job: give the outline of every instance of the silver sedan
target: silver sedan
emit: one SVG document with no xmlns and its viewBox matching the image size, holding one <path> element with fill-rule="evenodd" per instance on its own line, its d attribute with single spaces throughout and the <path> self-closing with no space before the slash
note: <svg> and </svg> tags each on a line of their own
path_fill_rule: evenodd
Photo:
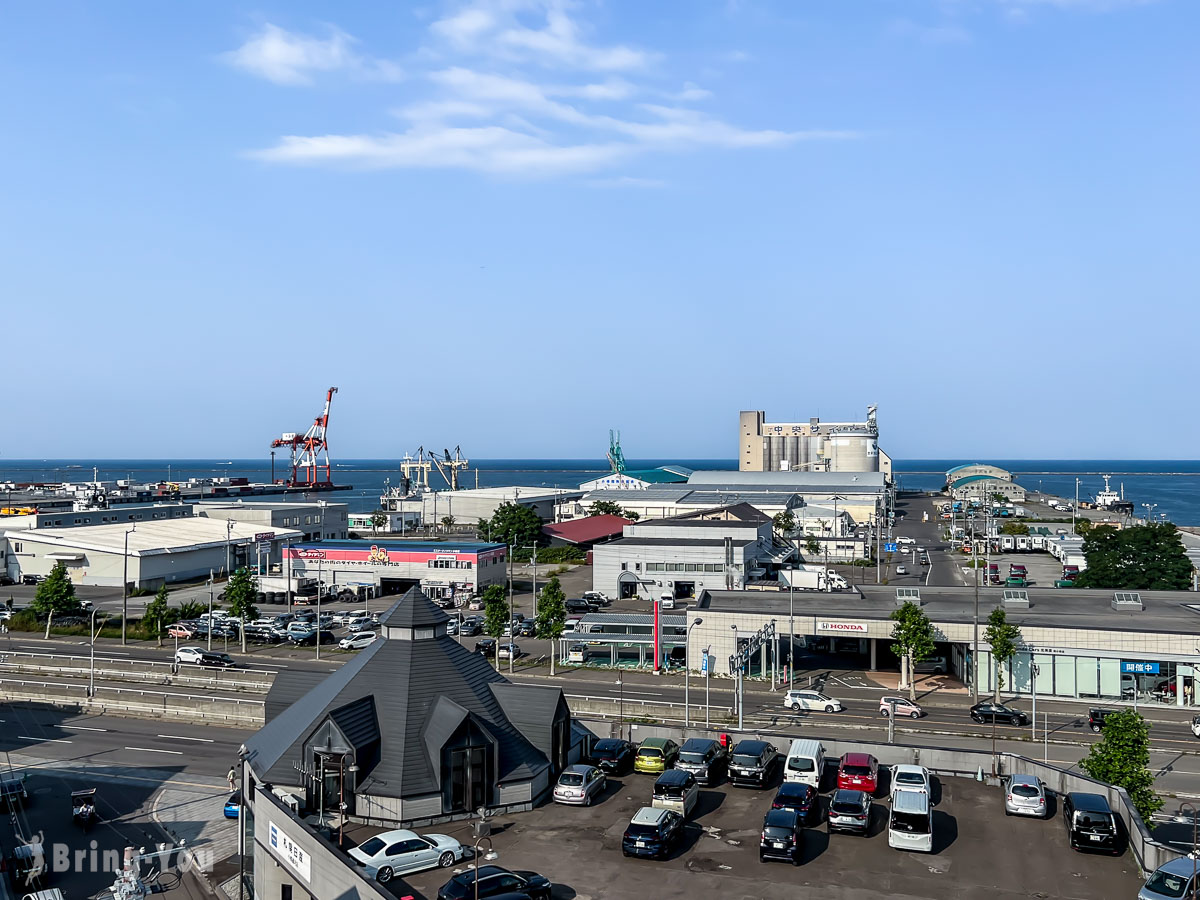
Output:
<svg viewBox="0 0 1200 900">
<path fill-rule="evenodd" d="M 1015 774 L 1010 777 L 1005 794 L 1005 814 L 1031 816 L 1045 819 L 1048 813 L 1045 784 L 1034 776 L 1021 774 Z"/>
<path fill-rule="evenodd" d="M 571 805 L 590 806 L 592 802 L 604 792 L 606 785 L 606 775 L 597 768 L 585 765 L 574 765 L 566 768 L 560 776 L 553 790 L 553 798 L 555 802 Z"/>
</svg>

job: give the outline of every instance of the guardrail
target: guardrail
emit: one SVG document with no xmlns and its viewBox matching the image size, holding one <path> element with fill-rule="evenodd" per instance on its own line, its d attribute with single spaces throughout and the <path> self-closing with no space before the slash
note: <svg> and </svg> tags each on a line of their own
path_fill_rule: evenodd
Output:
<svg viewBox="0 0 1200 900">
<path fill-rule="evenodd" d="M 172 663 L 140 659 L 123 660 L 105 657 L 96 659 L 94 670 L 95 677 L 136 682 L 147 682 L 265 693 L 273 684 L 273 673 L 234 669 L 202 668 L 184 664 L 176 674 Z M 3 650 L 0 654 L 0 672 L 11 672 L 19 674 L 78 676 L 87 677 L 93 670 L 89 656 L 67 656 Z"/>
<path fill-rule="evenodd" d="M 70 706 L 100 714 L 109 713 L 193 721 L 201 723 L 214 723 L 260 726 L 264 721 L 264 701 L 229 697 L 98 686 L 89 698 L 87 685 L 19 679 L 0 678 L 0 688 L 6 699 L 46 703 L 58 706 Z"/>
</svg>

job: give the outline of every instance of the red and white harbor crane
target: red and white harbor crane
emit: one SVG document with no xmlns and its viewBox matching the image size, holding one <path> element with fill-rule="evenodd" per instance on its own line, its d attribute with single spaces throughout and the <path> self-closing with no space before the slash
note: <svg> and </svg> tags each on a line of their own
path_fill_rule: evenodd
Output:
<svg viewBox="0 0 1200 900">
<path fill-rule="evenodd" d="M 291 455 L 291 473 L 286 483 L 290 487 L 326 487 L 332 484 L 327 441 L 327 429 L 332 397 L 338 390 L 337 386 L 328 389 L 322 414 L 316 418 L 306 433 L 302 435 L 292 432 L 284 433 L 270 444 L 272 448 L 289 447 Z"/>
</svg>

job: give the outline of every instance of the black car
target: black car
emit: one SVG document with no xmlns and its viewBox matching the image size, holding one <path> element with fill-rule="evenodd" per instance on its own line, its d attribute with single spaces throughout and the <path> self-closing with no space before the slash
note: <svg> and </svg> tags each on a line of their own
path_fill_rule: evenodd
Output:
<svg viewBox="0 0 1200 900">
<path fill-rule="evenodd" d="M 478 622 L 471 620 L 464 620 L 459 629 L 460 635 L 467 637 L 476 636 L 482 633 L 482 625 Z"/>
<path fill-rule="evenodd" d="M 816 789 L 810 785 L 797 782 L 784 782 L 780 787 L 772 803 L 772 809 L 786 809 L 795 812 L 803 824 L 810 824 L 818 818 L 819 808 L 819 796 Z"/>
<path fill-rule="evenodd" d="M 46 576 L 27 574 L 22 576 L 22 584 L 27 585 L 38 585 Z"/>
<path fill-rule="evenodd" d="M 536 626 L 534 621 L 530 620 L 526 620 L 518 623 L 514 630 L 514 635 L 520 637 L 534 637 L 536 634 Z"/>
<path fill-rule="evenodd" d="M 579 598 L 572 598 L 565 600 L 564 604 L 566 612 L 572 614 L 580 614 L 593 613 L 599 611 L 599 606 L 592 602 Z"/>
<path fill-rule="evenodd" d="M 631 772 L 634 762 L 634 748 L 630 742 L 618 739 L 602 739 L 593 744 L 590 756 L 593 764 L 607 774 L 619 775 Z"/>
<path fill-rule="evenodd" d="M 783 759 L 776 748 L 767 742 L 749 739 L 740 741 L 734 746 L 729 765 L 729 778 L 732 784 L 739 786 L 765 787 L 770 784 L 781 767 Z"/>
<path fill-rule="evenodd" d="M 672 810 L 649 807 L 643 807 L 635 813 L 622 837 L 622 852 L 624 856 L 648 857 L 661 859 L 666 857 L 672 848 L 678 844 L 683 836 L 685 820 L 679 813 Z"/>
<path fill-rule="evenodd" d="M 1097 733 L 1101 731 L 1104 725 L 1104 721 L 1108 716 L 1113 714 L 1116 710 L 1100 708 L 1091 708 L 1089 711 L 1088 721 L 1089 727 L 1092 731 Z"/>
<path fill-rule="evenodd" d="M 540 874 L 530 871 L 511 871 L 495 865 L 487 865 L 478 867 L 478 885 L 476 885 L 476 869 L 469 868 L 451 878 L 438 891 L 437 900 L 471 900 L 475 897 L 492 898 L 508 894 L 523 894 L 534 900 L 551 900 L 551 882 Z"/>
<path fill-rule="evenodd" d="M 771 859 L 781 859 L 800 866 L 803 852 L 803 826 L 797 813 L 789 809 L 772 808 L 764 819 L 760 840 L 760 861 Z"/>
<path fill-rule="evenodd" d="M 1102 850 L 1117 855 L 1121 852 L 1116 819 L 1105 797 L 1099 794 L 1083 792 L 1069 792 L 1062 799 L 1063 818 L 1068 832 L 1069 844 L 1075 850 Z"/>
<path fill-rule="evenodd" d="M 200 666 L 227 668 L 236 665 L 235 661 L 229 654 L 222 652 L 206 652 L 201 655 L 199 662 Z"/>
<path fill-rule="evenodd" d="M 1006 724 L 1014 726 L 1024 726 L 1028 724 L 1028 719 L 1024 713 L 1020 711 L 1002 704 L 986 701 L 974 705 L 970 709 L 971 719 L 977 723 L 994 722 L 998 724 Z"/>
<path fill-rule="evenodd" d="M 694 775 L 697 781 L 709 787 L 716 785 L 728 770 L 728 752 L 717 740 L 702 738 L 690 738 L 684 742 L 680 749 L 675 766 Z"/>
<path fill-rule="evenodd" d="M 333 644 L 337 642 L 337 638 L 332 631 L 323 629 L 319 631 L 313 631 L 298 637 L 293 635 L 290 639 L 295 646 L 315 646 L 319 637 L 320 645 Z"/>
<path fill-rule="evenodd" d="M 15 580 L 9 575 L 0 573 L 0 586 L 11 586 L 16 584 Z"/>
<path fill-rule="evenodd" d="M 495 656 L 497 649 L 497 641 L 492 638 L 484 638 L 476 642 L 474 651 L 488 657 Z"/>
</svg>

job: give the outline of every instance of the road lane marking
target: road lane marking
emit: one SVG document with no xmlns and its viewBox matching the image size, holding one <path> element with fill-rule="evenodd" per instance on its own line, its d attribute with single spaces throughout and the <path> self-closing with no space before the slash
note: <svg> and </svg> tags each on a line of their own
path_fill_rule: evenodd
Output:
<svg viewBox="0 0 1200 900">
<path fill-rule="evenodd" d="M 45 742 L 64 743 L 69 744 L 74 742 L 66 739 L 60 739 L 40 738 L 22 735 L 18 735 L 16 739 L 40 742 Z"/>
<path fill-rule="evenodd" d="M 128 750 L 145 752 L 162 753 L 176 755 L 182 755 L 182 751 L 178 751 L 154 748 L 134 747 L 127 746 L 123 749 Z"/>
<path fill-rule="evenodd" d="M 216 740 L 197 737 L 162 734 L 157 734 L 157 738 L 173 739 L 190 741 L 205 742 L 212 743 Z"/>
<path fill-rule="evenodd" d="M 57 724 L 54 726 L 65 729 L 98 732 L 107 732 L 109 729 L 75 725 L 71 724 Z"/>
</svg>

